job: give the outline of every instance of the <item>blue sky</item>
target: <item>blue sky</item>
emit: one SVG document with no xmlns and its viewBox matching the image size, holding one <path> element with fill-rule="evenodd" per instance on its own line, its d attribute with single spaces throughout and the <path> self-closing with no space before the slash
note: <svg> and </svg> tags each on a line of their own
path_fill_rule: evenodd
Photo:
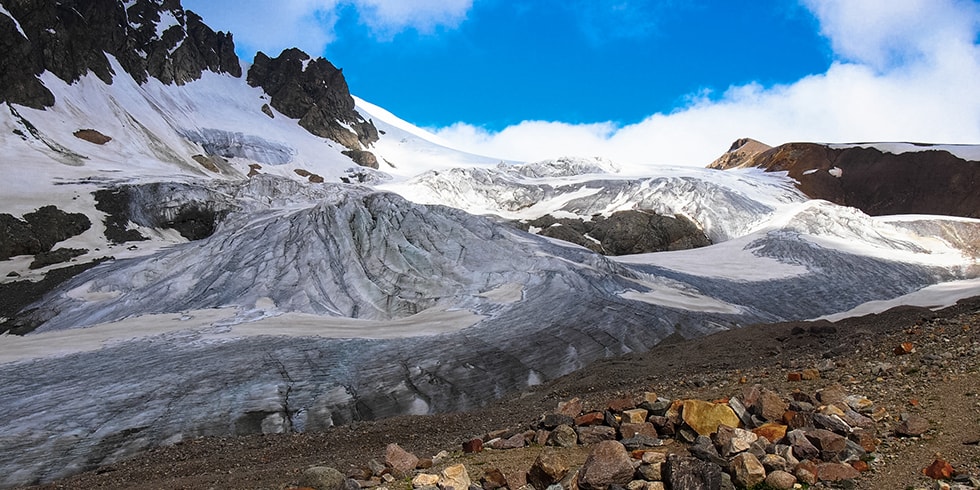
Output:
<svg viewBox="0 0 980 490">
<path fill-rule="evenodd" d="M 840 141 L 895 140 L 980 143 L 980 2 L 973 0 L 674 0 L 652 1 L 626 0 L 284 0 L 183 0 L 184 6 L 201 14 L 212 28 L 234 32 L 239 55 L 249 61 L 258 49 L 273 56 L 293 45 L 342 67 L 353 93 L 443 137 L 461 149 L 508 158 L 533 159 L 572 154 L 601 155 L 628 162 L 703 164 L 737 137 L 750 136 L 774 145 L 793 140 Z"/>
</svg>

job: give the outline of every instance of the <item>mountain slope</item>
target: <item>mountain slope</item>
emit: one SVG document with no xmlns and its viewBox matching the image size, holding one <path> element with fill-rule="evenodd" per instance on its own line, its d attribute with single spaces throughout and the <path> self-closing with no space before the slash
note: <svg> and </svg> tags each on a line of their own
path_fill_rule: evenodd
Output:
<svg viewBox="0 0 980 490">
<path fill-rule="evenodd" d="M 712 168 L 758 167 L 773 172 L 785 172 L 798 182 L 798 188 L 810 198 L 828 200 L 842 205 L 856 207 L 871 215 L 914 214 L 932 214 L 980 218 L 980 195 L 975 190 L 980 181 L 980 148 L 968 145 L 934 145 L 899 143 L 832 145 L 809 143 L 790 143 L 763 151 L 747 152 L 736 143 L 731 150 L 712 164 Z"/>
</svg>

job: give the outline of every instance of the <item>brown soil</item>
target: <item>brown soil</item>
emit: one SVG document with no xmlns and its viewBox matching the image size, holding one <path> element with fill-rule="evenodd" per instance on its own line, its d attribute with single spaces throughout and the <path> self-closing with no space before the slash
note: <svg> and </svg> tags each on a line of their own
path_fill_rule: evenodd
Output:
<svg viewBox="0 0 980 490">
<path fill-rule="evenodd" d="M 464 463 L 475 481 L 490 464 L 507 474 L 528 470 L 541 447 L 462 455 L 461 442 L 498 429 L 527 429 L 544 413 L 554 411 L 558 402 L 574 397 L 585 399 L 587 409 L 603 407 L 609 399 L 651 391 L 668 398 L 698 398 L 708 400 L 740 395 L 744 387 L 758 384 L 786 395 L 797 389 L 811 394 L 823 387 L 840 383 L 849 394 L 862 394 L 890 413 L 877 427 L 881 442 L 870 470 L 855 481 L 858 489 L 924 487 L 932 484 L 920 473 L 939 453 L 960 471 L 980 476 L 980 351 L 980 300 L 978 296 L 936 313 L 925 309 L 904 307 L 879 314 L 832 323 L 792 323 L 752 326 L 699 339 L 668 341 L 649 352 L 605 360 L 556 381 L 516 394 L 474 412 L 401 417 L 375 422 L 361 422 L 320 433 L 195 439 L 152 451 L 133 459 L 101 468 L 41 488 L 257 488 L 282 489 L 295 484 L 303 470 L 312 465 L 330 465 L 344 471 L 382 457 L 385 446 L 393 441 L 423 458 L 447 449 L 453 455 L 449 463 Z M 899 438 L 890 434 L 901 413 L 921 414 L 931 422 L 931 430 L 919 438 Z M 835 366 L 813 381 L 788 382 L 787 373 L 813 367 L 829 358 Z M 573 465 L 583 461 L 588 448 L 562 449 L 562 455 Z M 916 348 L 911 354 L 895 355 L 894 348 L 908 341 Z M 683 443 L 673 442 L 670 450 L 684 451 Z M 884 364 L 892 366 L 884 373 L 872 374 Z"/>
</svg>

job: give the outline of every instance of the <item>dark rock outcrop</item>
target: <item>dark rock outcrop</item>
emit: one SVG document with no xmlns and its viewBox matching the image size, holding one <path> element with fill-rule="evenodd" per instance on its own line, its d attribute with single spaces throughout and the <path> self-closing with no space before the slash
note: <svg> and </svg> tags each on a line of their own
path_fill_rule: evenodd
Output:
<svg viewBox="0 0 980 490">
<path fill-rule="evenodd" d="M 591 221 L 564 218 L 559 220 L 548 214 L 526 224 L 541 229 L 541 235 L 577 244 L 606 255 L 622 255 L 663 251 L 691 249 L 711 245 L 710 241 L 694 222 L 681 215 L 670 217 L 639 210 L 614 212 L 610 217 L 594 216 Z"/>
<path fill-rule="evenodd" d="M 82 233 L 91 227 L 91 223 L 86 215 L 78 213 L 67 213 L 54 206 L 45 206 L 34 212 L 25 214 L 22 220 L 8 214 L 0 214 L 0 260 L 5 260 L 16 255 L 31 255 L 50 251 L 56 243 Z"/>
<path fill-rule="evenodd" d="M 355 109 L 355 104 L 341 70 L 323 58 L 312 59 L 307 53 L 295 48 L 283 51 L 278 57 L 272 58 L 261 52 L 257 53 L 254 62 L 247 75 L 249 85 L 262 88 L 271 98 L 271 106 L 288 117 L 298 119 L 300 125 L 314 135 L 334 140 L 350 150 L 361 150 L 378 140 L 378 132 L 373 123 L 363 119 Z"/>
<path fill-rule="evenodd" d="M 964 160 L 943 149 L 929 149 L 895 154 L 858 146 L 835 148 L 827 145 L 812 143 L 789 143 L 764 151 L 732 159 L 719 158 L 712 168 L 758 167 L 771 172 L 785 171 L 798 182 L 797 187 L 810 198 L 826 200 L 841 205 L 855 207 L 872 216 L 899 214 L 931 214 L 980 218 L 980 193 L 975 191 L 980 183 L 980 163 Z"/>
<path fill-rule="evenodd" d="M 205 70 L 241 77 L 241 67 L 235 52 L 231 34 L 216 32 L 203 23 L 201 17 L 182 8 L 179 0 L 137 0 L 128 6 L 115 0 L 67 0 L 56 2 L 41 0 L 5 1 L 5 7 L 13 16 L 0 15 L 0 100 L 36 108 L 51 106 L 55 102 L 52 94 L 39 80 L 38 75 L 48 70 L 69 84 L 91 72 L 110 85 L 115 74 L 106 54 L 112 55 L 126 72 L 142 84 L 152 77 L 168 84 L 181 84 L 198 79 Z"/>
<path fill-rule="evenodd" d="M 217 193 L 201 186 L 170 183 L 154 183 L 139 185 L 128 185 L 94 192 L 97 209 L 106 213 L 105 223 L 105 237 L 115 243 L 147 240 L 138 230 L 129 228 L 130 223 L 151 228 L 173 229 L 189 240 L 199 240 L 213 234 L 219 222 L 232 210 Z"/>
</svg>

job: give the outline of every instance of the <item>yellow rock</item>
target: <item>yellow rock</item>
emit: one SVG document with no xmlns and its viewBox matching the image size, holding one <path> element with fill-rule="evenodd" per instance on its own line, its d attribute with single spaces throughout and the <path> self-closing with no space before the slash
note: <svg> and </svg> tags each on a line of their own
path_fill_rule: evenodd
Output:
<svg viewBox="0 0 980 490">
<path fill-rule="evenodd" d="M 418 475 L 412 479 L 412 486 L 416 488 L 428 486 L 434 486 L 440 481 L 440 477 L 438 475 L 430 474 L 423 474 Z"/>
<path fill-rule="evenodd" d="M 647 410 L 643 409 L 634 409 L 630 410 L 623 411 L 623 423 L 633 423 L 637 424 L 644 423 L 648 414 Z"/>
<path fill-rule="evenodd" d="M 472 482 L 464 465 L 462 463 L 445 468 L 441 473 L 441 477 L 438 482 L 439 487 L 443 488 L 452 487 L 458 490 L 468 489 Z"/>
<path fill-rule="evenodd" d="M 722 404 L 717 404 L 700 400 L 692 400 L 683 401 L 681 413 L 684 422 L 701 435 L 707 436 L 717 431 L 718 425 L 724 425 L 732 427 L 740 427 L 740 421 L 735 413 L 728 405 Z"/>
</svg>

